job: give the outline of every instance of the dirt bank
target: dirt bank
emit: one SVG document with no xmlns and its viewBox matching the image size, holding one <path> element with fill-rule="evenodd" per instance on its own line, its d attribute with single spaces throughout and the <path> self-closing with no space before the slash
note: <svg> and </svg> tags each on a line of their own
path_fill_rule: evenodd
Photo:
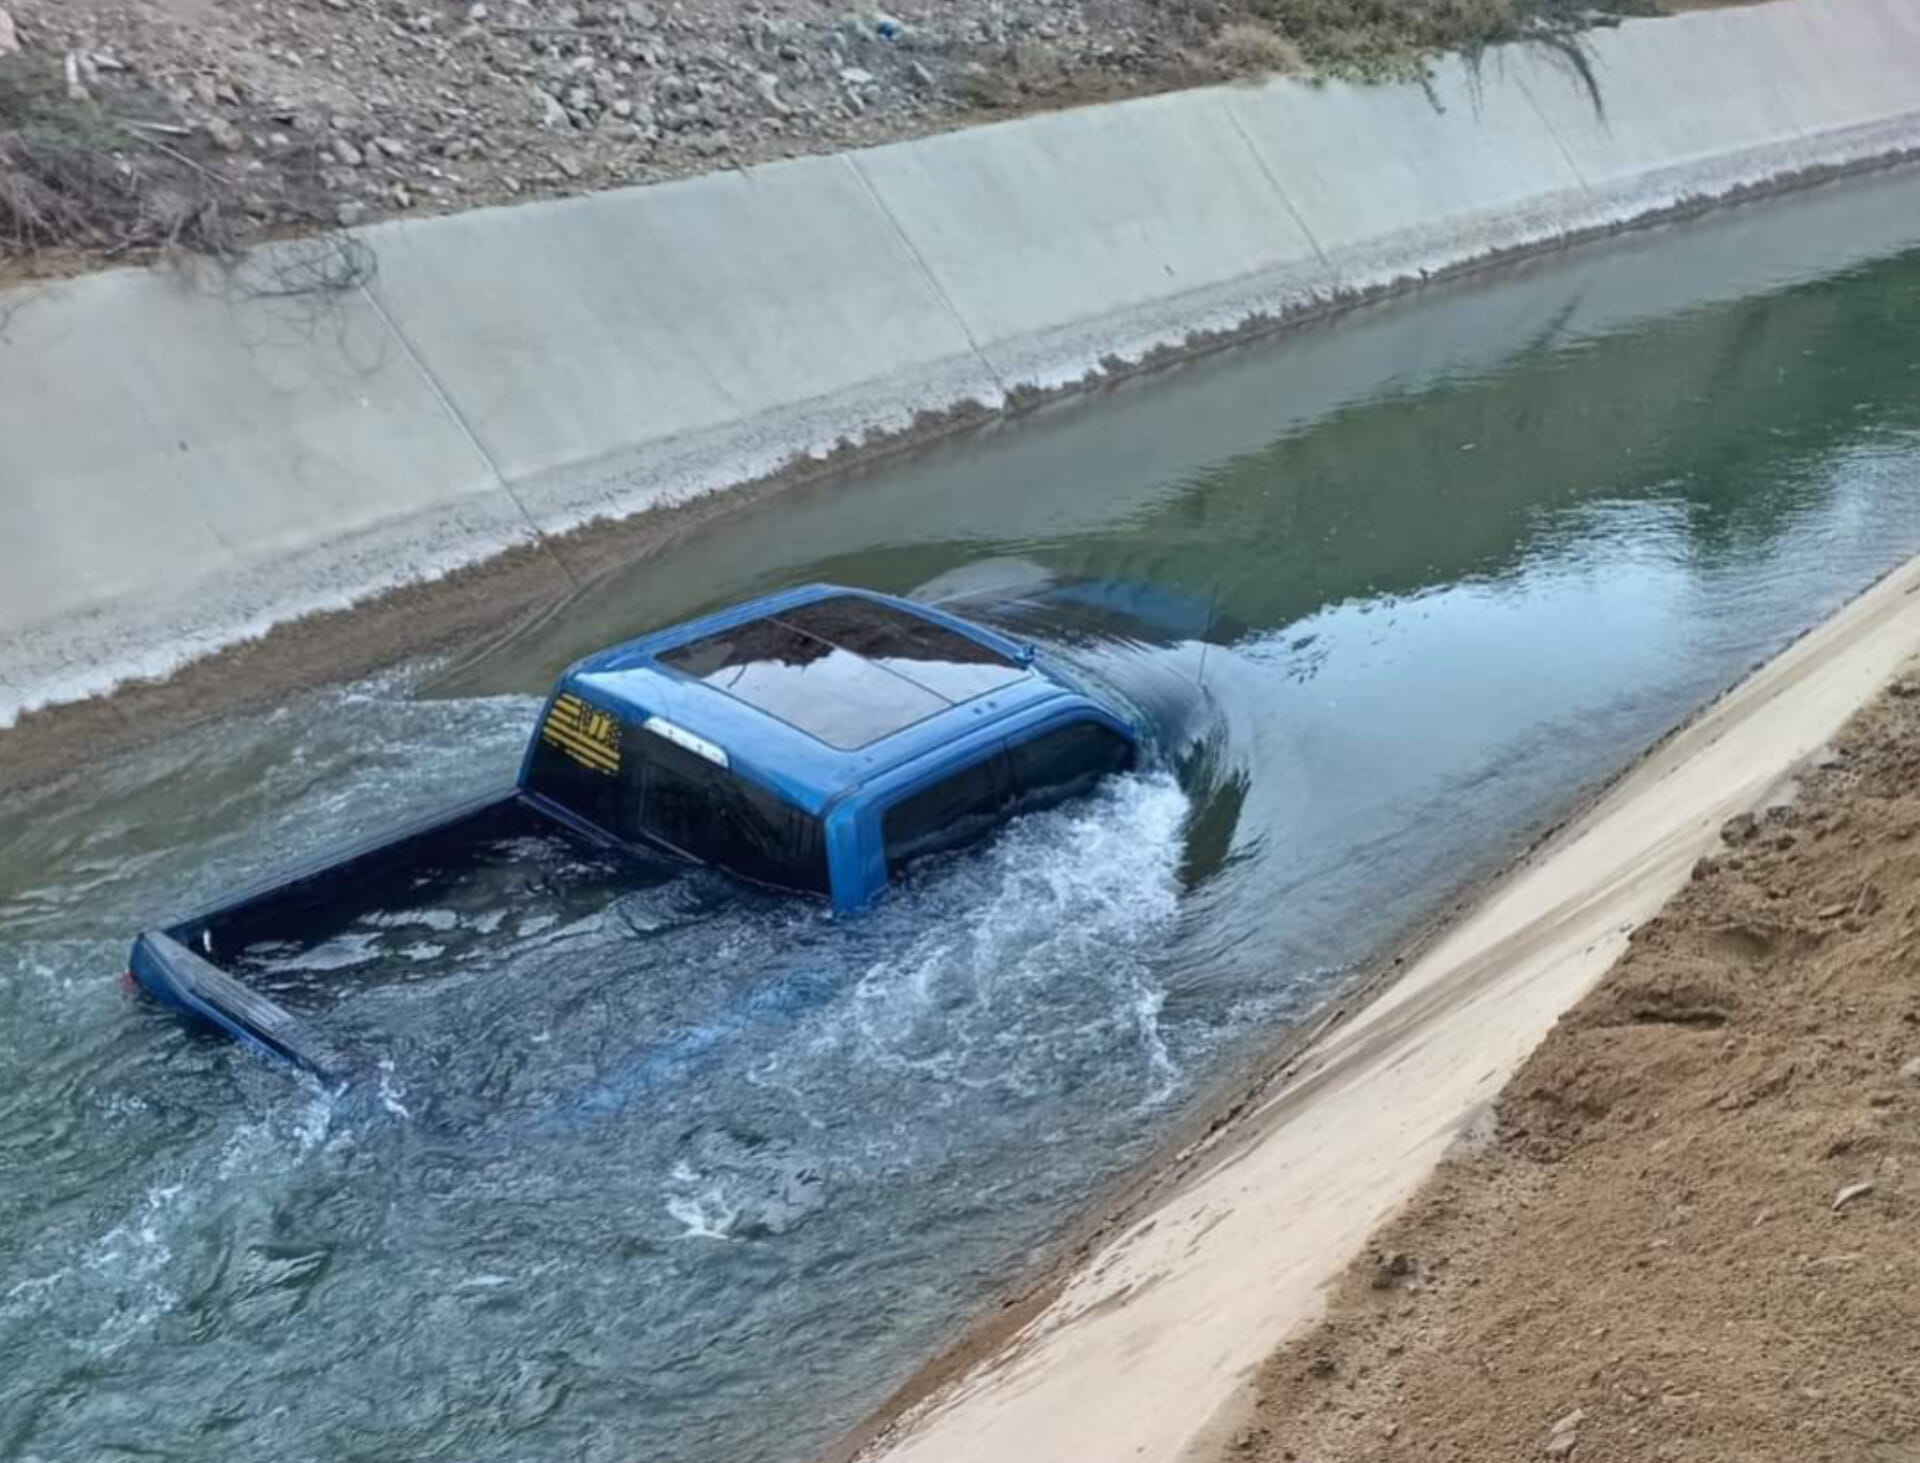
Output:
<svg viewBox="0 0 1920 1463">
<path fill-rule="evenodd" d="M 1490 1139 L 1452 1157 L 1337 1283 L 1326 1322 L 1279 1353 L 1260 1374 L 1255 1420 L 1218 1455 L 1233 1460 L 1524 1459 L 1855 1460 L 1913 1458 L 1920 1449 L 1920 1259 L 1912 1242 L 1920 1198 L 1920 684 L 1909 680 L 1856 720 L 1806 775 L 1796 803 L 1730 824 L 1724 851 L 1699 862 L 1690 883 L 1633 941 L 1596 990 L 1570 1010 L 1499 1097 Z"/>
<path fill-rule="evenodd" d="M 0 0 L 0 279 L 144 257 L 174 246 L 216 251 L 272 235 L 646 182 L 883 142 L 1007 115 L 1281 71 L 1370 76 L 1407 75 L 1432 53 L 1536 36 L 1575 57 L 1577 31 L 1596 20 L 1656 10 L 1650 0 L 898 0 L 857 7 L 817 0 L 185 0 Z"/>
</svg>

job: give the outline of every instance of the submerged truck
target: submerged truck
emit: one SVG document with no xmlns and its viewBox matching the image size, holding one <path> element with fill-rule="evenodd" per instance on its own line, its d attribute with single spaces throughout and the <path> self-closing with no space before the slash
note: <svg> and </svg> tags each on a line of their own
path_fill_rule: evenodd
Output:
<svg viewBox="0 0 1920 1463">
<path fill-rule="evenodd" d="M 189 917 L 138 935 L 131 954 L 130 979 L 154 997 L 256 1049 L 338 1081 L 352 1064 L 319 1030 L 246 980 L 249 952 L 315 945 L 363 913 L 433 882 L 456 878 L 528 835 L 564 838 L 597 857 L 678 858 L 853 912 L 869 906 L 910 862 L 980 840 L 1010 817 L 1059 803 L 1134 765 L 1139 749 L 1133 725 L 1041 664 L 1030 647 L 936 609 L 874 593 L 820 584 L 775 595 L 607 649 L 570 667 L 545 703 L 513 785 L 285 872 Z"/>
</svg>

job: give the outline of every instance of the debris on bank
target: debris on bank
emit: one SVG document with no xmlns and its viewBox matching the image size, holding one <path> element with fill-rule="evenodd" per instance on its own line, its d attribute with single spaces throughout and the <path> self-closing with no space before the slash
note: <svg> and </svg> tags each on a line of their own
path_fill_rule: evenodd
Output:
<svg viewBox="0 0 1920 1463">
<path fill-rule="evenodd" d="M 40 203 L 0 218 L 0 261 L 64 246 L 92 259 L 137 256 L 173 231 L 214 243 L 652 181 L 883 142 L 999 116 L 1273 72 L 1405 75 L 1433 52 L 1532 36 L 1561 40 L 1597 17 L 1650 8 L 1642 0 L 1045 0 L 888 0 L 885 6 L 802 0 L 10 0 L 0 17 L 0 56 L 17 46 L 0 78 L 0 175 L 42 180 Z M 76 192 L 82 204 L 115 174 L 157 219 L 130 233 L 123 218 L 89 231 L 48 200 Z M 178 214 L 206 207 L 211 196 L 220 215 L 181 226 Z M 44 154 L 81 143 L 91 161 Z"/>
<path fill-rule="evenodd" d="M 1228 1446 L 1227 1457 L 1252 1463 L 1518 1459 L 1653 1460 L 1853 1459 L 1920 1456 L 1920 998 L 1920 683 L 1907 680 L 1857 718 L 1803 776 L 1796 802 L 1728 824 L 1723 844 L 1585 1000 L 1567 1014 L 1499 1098 L 1495 1131 L 1479 1149 L 1455 1154 L 1340 1282 L 1322 1326 L 1278 1352 L 1259 1379 L 1257 1418 Z"/>
</svg>

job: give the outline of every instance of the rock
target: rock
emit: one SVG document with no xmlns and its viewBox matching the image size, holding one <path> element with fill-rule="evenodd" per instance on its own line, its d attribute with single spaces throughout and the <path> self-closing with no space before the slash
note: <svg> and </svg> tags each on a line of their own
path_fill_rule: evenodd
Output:
<svg viewBox="0 0 1920 1463">
<path fill-rule="evenodd" d="M 1556 1421 L 1551 1428 L 1544 1449 L 1545 1456 L 1551 1459 L 1564 1459 L 1570 1456 L 1578 1445 L 1578 1427 L 1586 1418 L 1585 1409 L 1576 1408 Z"/>
<path fill-rule="evenodd" d="M 410 209 L 413 205 L 413 197 L 405 185 L 395 184 L 390 191 L 389 195 L 396 209 L 405 210 Z"/>
<path fill-rule="evenodd" d="M 779 94 L 779 78 L 771 73 L 759 72 L 755 78 L 755 87 L 763 102 L 772 109 L 783 114 L 792 111 L 789 105 Z"/>
<path fill-rule="evenodd" d="M 877 84 L 877 78 L 868 70 L 855 66 L 842 67 L 838 74 L 842 81 L 852 87 L 867 87 Z"/>
<path fill-rule="evenodd" d="M 1397 1282 L 1412 1273 L 1412 1263 L 1409 1257 L 1401 1252 L 1388 1257 L 1376 1257 L 1370 1276 L 1371 1289 L 1384 1290 L 1393 1288 Z"/>
<path fill-rule="evenodd" d="M 373 140 L 373 145 L 379 152 L 396 161 L 407 159 L 411 154 L 411 147 L 401 140 L 381 135 Z"/>
<path fill-rule="evenodd" d="M 365 205 L 355 200 L 348 200 L 339 204 L 336 210 L 336 221 L 341 227 L 350 228 L 356 226 L 364 220 L 366 213 Z"/>
<path fill-rule="evenodd" d="M 244 145 L 244 138 L 238 127 L 224 118 L 215 117 L 204 123 L 204 129 L 212 142 L 224 151 L 239 151 Z"/>
<path fill-rule="evenodd" d="M 1920 1057 L 1915 1057 L 1902 1064 L 1898 1074 L 1902 1080 L 1911 1083 L 1920 1084 Z"/>
<path fill-rule="evenodd" d="M 1832 1209 L 1836 1212 L 1856 1200 L 1870 1196 L 1874 1191 L 1875 1185 L 1871 1182 L 1860 1182 L 1840 1188 L 1832 1202 Z"/>
<path fill-rule="evenodd" d="M 555 156 L 555 164 L 567 178 L 577 180 L 585 173 L 585 167 L 579 158 L 570 153 L 560 153 Z"/>
<path fill-rule="evenodd" d="M 649 6 L 636 0 L 632 0 L 623 8 L 627 22 L 637 28 L 651 30 L 658 27 L 658 18 Z"/>
<path fill-rule="evenodd" d="M 1889 688 L 1889 694 L 1898 699 L 1911 699 L 1920 696 L 1920 681 L 1908 679 L 1903 679 L 1892 684 Z"/>
<path fill-rule="evenodd" d="M 545 130 L 554 130 L 570 127 L 570 120 L 566 110 L 557 99 L 542 89 L 534 88 L 535 105 L 538 109 L 539 125 Z"/>
<path fill-rule="evenodd" d="M 634 105 L 629 99 L 621 98 L 614 101 L 611 107 L 613 115 L 622 120 L 632 119 L 634 109 Z"/>
<path fill-rule="evenodd" d="M 363 166 L 365 159 L 361 149 L 345 137 L 335 137 L 329 147 L 333 157 L 343 166 L 355 168 Z"/>
<path fill-rule="evenodd" d="M 20 49 L 15 22 L 8 10 L 0 7 L 0 55 L 12 54 Z"/>
<path fill-rule="evenodd" d="M 928 68 L 919 61 L 914 61 L 909 68 L 909 74 L 914 83 L 923 89 L 931 89 L 935 84 L 935 80 Z"/>
<path fill-rule="evenodd" d="M 1729 845 L 1738 844 L 1744 842 L 1753 836 L 1757 829 L 1758 821 L 1752 813 L 1740 813 L 1723 824 L 1720 837 Z"/>
</svg>

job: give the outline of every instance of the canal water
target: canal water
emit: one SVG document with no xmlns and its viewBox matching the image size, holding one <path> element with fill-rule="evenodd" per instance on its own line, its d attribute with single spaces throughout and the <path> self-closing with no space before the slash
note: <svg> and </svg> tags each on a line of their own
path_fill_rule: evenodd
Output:
<svg viewBox="0 0 1920 1463">
<path fill-rule="evenodd" d="M 1090 1192 L 1142 1158 L 1209 1081 L 1307 1015 L 1340 979 L 1500 863 L 1692 711 L 1920 546 L 1920 180 L 1842 186 L 1408 299 L 1089 398 L 741 511 L 663 561 L 612 572 L 499 642 L 167 740 L 56 794 L 5 804 L 0 825 L 0 1459 L 375 1460 L 792 1463 L 827 1442 L 1035 1257 Z M 933 598 L 1026 635 L 1136 713 L 1155 743 L 1150 768 L 918 873 L 874 914 L 854 920 L 694 873 L 633 886 L 540 848 L 423 903 L 401 891 L 301 975 L 330 989 L 324 1018 L 372 1063 L 367 1081 L 331 1095 L 188 1030 L 120 988 L 128 936 L 291 858 L 510 778 L 544 685 L 574 655 L 756 592 L 816 579 Z"/>
</svg>

